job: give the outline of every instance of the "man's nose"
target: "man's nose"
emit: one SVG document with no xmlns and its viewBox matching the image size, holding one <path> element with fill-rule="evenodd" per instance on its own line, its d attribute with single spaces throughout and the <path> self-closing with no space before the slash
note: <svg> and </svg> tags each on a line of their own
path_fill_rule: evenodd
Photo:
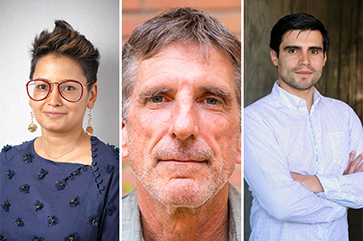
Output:
<svg viewBox="0 0 363 241">
<path fill-rule="evenodd" d="M 193 101 L 189 101 L 182 103 L 174 105 L 174 110 L 172 110 L 172 123 L 170 127 L 169 133 L 172 137 L 176 137 L 182 140 L 186 140 L 190 137 L 195 138 L 199 135 L 198 120 L 198 116 L 197 109 L 194 105 Z"/>
<path fill-rule="evenodd" d="M 301 65 L 309 65 L 310 63 L 310 58 L 309 53 L 301 53 L 299 61 L 300 66 Z"/>
</svg>

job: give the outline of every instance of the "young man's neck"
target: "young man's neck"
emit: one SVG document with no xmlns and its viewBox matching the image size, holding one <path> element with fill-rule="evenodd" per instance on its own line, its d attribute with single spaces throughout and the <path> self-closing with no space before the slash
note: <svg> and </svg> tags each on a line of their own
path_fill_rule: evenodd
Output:
<svg viewBox="0 0 363 241">
<path fill-rule="evenodd" d="M 291 94 L 301 98 L 305 100 L 307 104 L 308 113 L 310 111 L 313 104 L 314 86 L 310 87 L 309 89 L 303 90 L 297 89 L 287 84 L 283 81 L 279 80 L 279 86 L 286 91 Z"/>
<path fill-rule="evenodd" d="M 228 238 L 229 223 L 228 210 L 228 183 L 226 183 L 218 193 L 200 207 L 196 208 L 182 208 L 168 207 L 156 200 L 142 185 L 138 180 L 137 191 L 137 196 L 141 214 L 141 219 L 143 232 L 143 236 L 146 241 L 153 240 L 227 240 Z"/>
</svg>

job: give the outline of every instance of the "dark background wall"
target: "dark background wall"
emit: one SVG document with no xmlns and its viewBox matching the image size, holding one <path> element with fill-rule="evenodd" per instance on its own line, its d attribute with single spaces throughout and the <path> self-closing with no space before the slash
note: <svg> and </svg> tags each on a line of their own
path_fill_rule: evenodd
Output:
<svg viewBox="0 0 363 241">
<path fill-rule="evenodd" d="M 349 104 L 355 110 L 359 117 L 363 119 L 363 37 L 363 0 L 357 0 L 273 0 L 244 0 L 244 49 L 245 53 L 244 72 L 244 105 L 246 106 L 266 95 L 271 91 L 274 81 L 278 78 L 276 69 L 270 61 L 269 52 L 269 38 L 272 27 L 281 17 L 291 13 L 305 12 L 313 15 L 323 23 L 328 31 L 330 39 L 330 49 L 328 53 L 328 60 L 321 79 L 316 86 L 323 95 L 339 99 Z M 363 241 L 363 210 L 349 210 L 350 236 L 350 241 Z M 250 232 L 249 223 L 249 212 L 251 204 L 251 196 L 245 184 L 245 213 L 244 220 L 245 240 L 247 240 Z"/>
</svg>

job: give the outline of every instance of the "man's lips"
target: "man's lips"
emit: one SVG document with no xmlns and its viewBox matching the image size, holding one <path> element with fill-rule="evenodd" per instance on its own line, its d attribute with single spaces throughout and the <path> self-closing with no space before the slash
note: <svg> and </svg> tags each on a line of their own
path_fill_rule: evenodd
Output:
<svg viewBox="0 0 363 241">
<path fill-rule="evenodd" d="M 65 113 L 57 112 L 44 112 L 45 115 L 51 118 L 58 118 L 63 116 L 64 114 L 65 116 Z"/>
<path fill-rule="evenodd" d="M 199 175 L 201 171 L 206 170 L 205 168 L 208 167 L 207 160 L 202 160 L 184 159 L 178 160 L 180 159 L 167 159 L 165 160 L 159 160 L 158 164 L 157 164 L 159 168 L 161 168 L 169 173 L 171 179 L 176 180 L 174 179 L 179 179 L 190 178 L 196 175 Z"/>
<path fill-rule="evenodd" d="M 314 72 L 305 70 L 302 70 L 294 72 L 300 75 L 307 76 L 312 74 Z"/>
<path fill-rule="evenodd" d="M 196 163 L 200 163 L 207 162 L 207 160 L 202 160 L 186 159 L 166 159 L 164 160 L 159 160 L 159 162 L 172 163 L 190 164 Z"/>
</svg>

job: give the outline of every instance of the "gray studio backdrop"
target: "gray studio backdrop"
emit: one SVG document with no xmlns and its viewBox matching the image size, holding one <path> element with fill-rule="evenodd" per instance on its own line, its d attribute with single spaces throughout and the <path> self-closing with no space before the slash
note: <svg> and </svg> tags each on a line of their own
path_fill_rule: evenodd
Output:
<svg viewBox="0 0 363 241">
<path fill-rule="evenodd" d="M 74 29 L 79 31 L 99 49 L 101 56 L 98 77 L 98 97 L 95 107 L 92 111 L 92 125 L 95 131 L 94 135 L 105 142 L 119 146 L 119 24 L 119 0 L 65 0 L 61 1 L 51 0 L 0 0 L 0 7 L 0 137 L 0 148 L 6 144 L 16 145 L 41 135 L 39 124 L 37 132 L 33 133 L 28 132 L 27 127 L 30 122 L 30 109 L 25 87 L 29 77 L 30 63 L 30 47 L 35 35 L 46 29 L 50 31 L 54 28 L 54 20 L 63 19 L 70 23 Z M 84 129 L 87 125 L 87 111 L 84 122 Z"/>
</svg>

